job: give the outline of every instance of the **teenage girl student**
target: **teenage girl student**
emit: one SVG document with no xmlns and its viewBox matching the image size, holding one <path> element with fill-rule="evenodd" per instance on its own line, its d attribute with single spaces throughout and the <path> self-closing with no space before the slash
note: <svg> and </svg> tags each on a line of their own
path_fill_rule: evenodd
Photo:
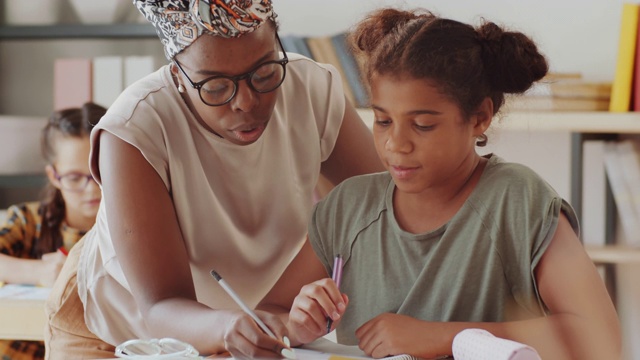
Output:
<svg viewBox="0 0 640 360">
<path fill-rule="evenodd" d="M 620 330 L 616 313 L 601 279 L 578 239 L 578 222 L 574 211 L 541 177 L 523 165 L 507 162 L 494 154 L 480 156 L 475 149 L 487 142 L 486 132 L 508 93 L 521 94 L 548 72 L 547 62 L 530 38 L 519 32 L 506 31 L 490 21 L 476 27 L 436 16 L 424 10 L 410 11 L 383 9 L 371 14 L 355 28 L 351 41 L 364 55 L 375 117 L 373 129 L 375 146 L 387 172 L 356 177 L 341 184 L 315 208 L 310 222 L 308 241 L 260 306 L 277 312 L 280 307 L 291 311 L 283 314 L 293 343 L 307 343 L 327 333 L 327 314 L 332 318 L 339 343 L 355 344 L 374 358 L 406 353 L 423 358 L 451 355 L 453 337 L 465 328 L 483 328 L 497 336 L 534 346 L 543 359 L 618 359 L 621 352 Z M 337 253 L 343 257 L 341 288 L 329 278 Z"/>
<path fill-rule="evenodd" d="M 0 282 L 52 286 L 62 267 L 66 257 L 65 255 L 94 224 L 101 197 L 101 191 L 89 173 L 89 134 L 92 128 L 106 112 L 105 108 L 92 103 L 86 103 L 80 108 L 71 108 L 54 112 L 49 118 L 42 131 L 41 144 L 43 156 L 47 163 L 45 170 L 49 182 L 44 190 L 43 200 L 38 202 L 29 202 L 11 206 L 8 210 L 7 222 L 0 228 Z M 0 341 L 0 359 L 40 359 L 44 357 L 44 346 L 42 342 L 24 341 Z"/>
</svg>

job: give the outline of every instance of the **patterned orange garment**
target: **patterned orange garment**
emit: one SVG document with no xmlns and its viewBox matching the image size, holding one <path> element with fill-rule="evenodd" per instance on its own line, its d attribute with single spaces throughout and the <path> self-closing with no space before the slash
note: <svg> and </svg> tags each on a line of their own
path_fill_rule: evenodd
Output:
<svg viewBox="0 0 640 360">
<path fill-rule="evenodd" d="M 32 253 L 35 245 L 39 240 L 44 208 L 40 202 L 31 202 L 11 206 L 7 212 L 7 219 L 0 229 L 0 253 L 11 256 L 28 259 L 34 258 Z M 0 340 L 0 360 L 23 360 L 44 359 L 44 343 L 40 341 Z M 69 227 L 63 222 L 61 231 L 64 247 L 67 251 L 81 239 L 85 232 Z"/>
</svg>

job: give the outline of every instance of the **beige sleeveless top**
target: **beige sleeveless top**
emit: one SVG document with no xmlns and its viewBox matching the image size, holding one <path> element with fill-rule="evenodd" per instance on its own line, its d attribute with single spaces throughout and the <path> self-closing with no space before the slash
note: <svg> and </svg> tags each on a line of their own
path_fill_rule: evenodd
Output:
<svg viewBox="0 0 640 360">
<path fill-rule="evenodd" d="M 91 165 L 94 176 L 99 179 L 98 157 L 99 143 L 96 139 L 101 131 L 108 131 L 139 149 L 163 180 L 172 198 L 189 255 L 198 301 L 212 308 L 236 308 L 235 304 L 209 274 L 211 269 L 218 270 L 250 306 L 254 306 L 267 293 L 302 245 L 312 205 L 312 192 L 319 175 L 321 162 L 327 159 L 333 149 L 344 114 L 345 103 L 340 77 L 334 68 L 316 63 L 306 58 L 291 54 L 284 83 L 278 90 L 278 99 L 271 119 L 262 137 L 256 142 L 247 146 L 234 145 L 209 132 L 198 123 L 181 98 L 171 79 L 169 67 L 165 66 L 125 90 L 93 131 Z M 110 238 L 103 201 L 94 227 L 87 235 L 78 271 L 78 290 L 85 307 L 85 320 L 90 330 L 102 339 L 114 345 L 131 338 L 146 338 L 148 333 L 133 299 Z M 142 203 L 138 211 L 150 211 Z"/>
</svg>

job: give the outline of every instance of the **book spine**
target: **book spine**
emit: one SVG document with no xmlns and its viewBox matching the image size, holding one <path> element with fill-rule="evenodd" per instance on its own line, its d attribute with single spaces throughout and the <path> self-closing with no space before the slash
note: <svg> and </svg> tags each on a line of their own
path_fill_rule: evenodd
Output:
<svg viewBox="0 0 640 360">
<path fill-rule="evenodd" d="M 340 75 L 343 86 L 343 91 L 347 99 L 353 104 L 355 103 L 355 99 L 347 81 L 344 76 L 344 70 L 342 70 L 330 40 L 329 38 L 317 37 L 309 37 L 305 39 L 310 50 L 314 60 L 320 63 L 331 65 L 337 70 Z"/>
<path fill-rule="evenodd" d="M 118 56 L 104 56 L 102 57 L 97 57 L 93 59 L 93 102 L 107 108 L 113 103 L 123 90 L 123 58 Z"/>
<path fill-rule="evenodd" d="M 369 97 L 365 87 L 359 66 L 348 45 L 346 39 L 347 35 L 345 32 L 331 37 L 333 46 L 344 71 L 344 75 L 349 84 L 353 93 L 355 103 L 353 104 L 357 107 L 363 108 L 369 106 Z"/>
<path fill-rule="evenodd" d="M 582 204 L 581 235 L 584 245 L 603 246 L 606 244 L 606 195 L 607 189 L 605 167 L 604 163 L 605 145 L 605 140 L 587 140 L 583 142 L 583 168 L 582 179 L 583 189 L 588 189 L 588 191 L 583 191 L 582 198 L 583 206 Z"/>
<path fill-rule="evenodd" d="M 294 37 L 293 41 L 295 44 L 296 52 L 299 54 L 309 58 L 313 58 L 310 49 L 309 49 L 305 39 L 302 37 Z"/>
<path fill-rule="evenodd" d="M 637 149 L 633 141 L 628 140 L 616 142 L 616 149 L 618 158 L 621 165 L 621 172 L 625 179 L 629 189 L 628 200 L 631 204 L 631 212 L 628 216 L 633 218 L 629 220 L 633 222 L 635 227 L 630 229 L 634 233 L 628 233 L 627 241 L 629 245 L 640 246 L 640 161 Z"/>
<path fill-rule="evenodd" d="M 632 238 L 640 233 L 640 224 L 637 220 L 632 202 L 630 185 L 625 175 L 622 162 L 619 156 L 616 142 L 612 141 L 605 142 L 605 168 L 609 181 L 624 233 L 625 233 L 627 238 Z"/>
<path fill-rule="evenodd" d="M 633 69 L 631 89 L 631 100 L 630 111 L 640 111 L 640 36 L 637 34 L 640 34 L 640 6 L 638 6 L 638 11 L 639 15 L 637 23 L 636 32 L 636 37 L 635 56 L 633 64 Z"/>
<path fill-rule="evenodd" d="M 633 79 L 634 61 L 636 52 L 639 12 L 640 6 L 637 4 L 625 3 L 623 6 L 618 48 L 616 67 L 609 108 L 610 112 L 626 112 L 630 110 L 631 102 L 631 95 Z"/>
<path fill-rule="evenodd" d="M 54 110 L 60 110 L 70 108 L 81 107 L 83 104 L 92 100 L 92 64 L 90 59 L 78 58 L 62 58 L 54 60 Z"/>
</svg>

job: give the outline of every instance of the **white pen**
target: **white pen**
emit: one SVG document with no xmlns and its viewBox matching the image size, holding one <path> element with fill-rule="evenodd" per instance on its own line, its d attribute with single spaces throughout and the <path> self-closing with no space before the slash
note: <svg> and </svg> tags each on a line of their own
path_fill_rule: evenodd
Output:
<svg viewBox="0 0 640 360">
<path fill-rule="evenodd" d="M 253 319 L 263 331 L 271 337 L 277 340 L 278 339 L 276 336 L 264 323 L 244 302 L 238 295 L 230 286 L 215 270 L 211 270 L 211 274 L 235 302 L 239 305 L 241 309 Z M 283 348 L 281 354 L 285 357 L 291 359 L 295 359 L 295 353 L 291 349 Z M 283 339 L 283 341 L 289 348 L 290 343 L 286 335 Z"/>
</svg>

